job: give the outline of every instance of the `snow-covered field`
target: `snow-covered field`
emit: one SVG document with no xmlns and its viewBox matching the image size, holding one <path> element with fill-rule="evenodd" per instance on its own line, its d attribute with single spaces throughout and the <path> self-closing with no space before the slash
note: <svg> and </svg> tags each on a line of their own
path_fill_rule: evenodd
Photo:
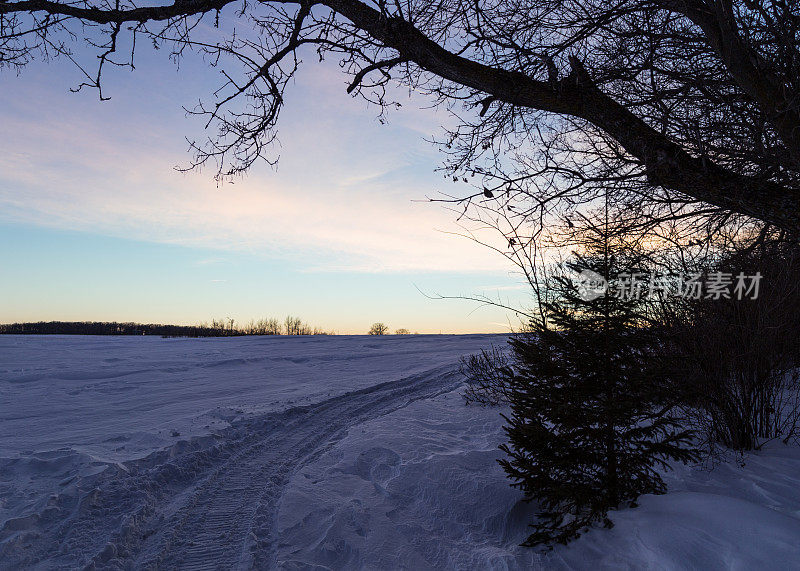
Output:
<svg viewBox="0 0 800 571">
<path fill-rule="evenodd" d="M 496 463 L 503 434 L 499 410 L 465 406 L 459 394 L 458 357 L 502 341 L 501 337 L 478 336 L 330 337 L 195 339 L 0 336 L 0 569 L 94 567 L 100 568 L 470 569 L 475 568 L 524 569 L 800 569 L 800 450 L 778 444 L 712 470 L 681 467 L 668 475 L 669 495 L 643 497 L 639 508 L 613 513 L 615 528 L 594 530 L 570 545 L 543 555 L 518 546 L 536 507 L 521 503 Z"/>
</svg>

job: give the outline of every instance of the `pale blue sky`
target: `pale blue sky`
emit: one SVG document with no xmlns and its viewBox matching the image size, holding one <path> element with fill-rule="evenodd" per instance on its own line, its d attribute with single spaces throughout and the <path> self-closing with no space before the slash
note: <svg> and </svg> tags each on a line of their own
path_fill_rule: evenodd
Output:
<svg viewBox="0 0 800 571">
<path fill-rule="evenodd" d="M 487 294 L 520 305 L 527 304 L 527 293 L 505 259 L 465 239 L 447 233 L 459 230 L 453 214 L 438 205 L 417 201 L 456 188 L 435 170 L 442 156 L 424 138 L 435 134 L 447 115 L 409 102 L 383 126 L 376 120 L 376 110 L 345 94 L 346 79 L 332 65 L 306 64 L 288 93 L 288 103 L 280 122 L 280 163 L 276 171 L 260 163 L 244 179 L 217 187 L 210 170 L 183 175 L 172 168 L 189 160 L 184 137 L 202 136 L 202 121 L 185 117 L 182 108 L 211 93 L 218 82 L 218 73 L 195 60 L 184 60 L 179 71 L 160 53 L 141 52 L 136 70 L 109 73 L 106 90 L 113 100 L 100 103 L 94 93 L 69 93 L 81 78 L 67 62 L 32 65 L 19 78 L 8 72 L 0 75 L 0 235 L 3 279 L 0 283 L 0 322 L 39 320 L 129 320 L 147 322 L 193 323 L 228 316 L 240 321 L 269 316 L 299 315 L 312 324 L 344 333 L 363 333 L 374 320 L 427 333 L 504 331 L 514 315 L 466 301 L 430 300 L 418 291 L 449 296 Z"/>
</svg>

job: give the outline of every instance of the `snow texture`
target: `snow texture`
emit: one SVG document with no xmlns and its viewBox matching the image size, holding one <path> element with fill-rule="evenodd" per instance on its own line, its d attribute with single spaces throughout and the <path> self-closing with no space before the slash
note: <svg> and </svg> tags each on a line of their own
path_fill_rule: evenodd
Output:
<svg viewBox="0 0 800 571">
<path fill-rule="evenodd" d="M 457 358 L 503 340 L 494 336 L 327 337 L 203 339 L 2 336 L 0 348 L 0 568 L 94 568 L 473 569 L 800 569 L 800 449 L 779 444 L 714 467 L 680 467 L 666 475 L 670 494 L 643 497 L 638 508 L 612 512 L 615 528 L 593 530 L 573 543 L 543 554 L 519 546 L 537 509 L 520 501 L 496 462 L 503 437 L 500 409 L 464 406 Z"/>
</svg>

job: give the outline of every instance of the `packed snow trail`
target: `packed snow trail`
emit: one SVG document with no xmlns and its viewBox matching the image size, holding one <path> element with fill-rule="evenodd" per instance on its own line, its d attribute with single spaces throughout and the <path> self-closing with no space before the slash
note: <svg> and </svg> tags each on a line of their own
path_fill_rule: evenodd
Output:
<svg viewBox="0 0 800 571">
<path fill-rule="evenodd" d="M 284 488 L 292 475 L 342 439 L 352 427 L 400 409 L 417 400 L 431 398 L 457 388 L 462 377 L 451 364 L 402 379 L 347 393 L 316 404 L 298 407 L 237 422 L 220 434 L 184 441 L 139 461 L 129 462 L 98 474 L 77 496 L 57 496 L 43 512 L 20 520 L 10 520 L 0 532 L 0 558 L 4 567 L 35 566 L 43 569 L 53 567 L 226 569 L 275 567 L 276 539 L 273 533 L 275 516 Z"/>
</svg>

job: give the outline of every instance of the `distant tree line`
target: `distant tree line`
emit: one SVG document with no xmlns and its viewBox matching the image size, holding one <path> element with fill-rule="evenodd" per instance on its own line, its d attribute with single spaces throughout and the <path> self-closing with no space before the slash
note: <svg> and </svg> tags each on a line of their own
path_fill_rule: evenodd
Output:
<svg viewBox="0 0 800 571">
<path fill-rule="evenodd" d="M 336 335 L 335 331 L 322 329 L 304 322 L 301 318 L 289 315 L 282 321 L 276 318 L 265 318 L 238 325 L 233 318 L 217 319 L 195 325 L 144 324 L 131 322 L 97 322 L 89 321 L 75 322 L 47 321 L 5 324 L 0 324 L 0 334 L 33 335 L 154 335 L 165 337 L 217 337 L 267 335 Z M 381 323 L 375 323 L 369 330 L 370 335 L 389 335 L 389 328 Z M 407 328 L 396 329 L 395 335 L 411 334 Z"/>
<path fill-rule="evenodd" d="M 156 335 L 164 337 L 221 337 L 255 335 L 332 335 L 336 333 L 308 325 L 299 318 L 289 316 L 282 322 L 275 318 L 252 320 L 246 324 L 238 324 L 232 319 L 213 319 L 210 324 L 205 322 L 195 325 L 144 324 L 129 322 L 67 322 L 57 321 L 25 323 L 0 324 L 0 334 L 35 335 Z"/>
<path fill-rule="evenodd" d="M 55 334 L 78 335 L 157 335 L 166 336 L 205 337 L 238 334 L 227 329 L 204 326 L 189 326 L 154 324 L 144 324 L 128 322 L 69 322 L 52 321 L 46 322 L 0 324 L 0 334 Z"/>
</svg>

